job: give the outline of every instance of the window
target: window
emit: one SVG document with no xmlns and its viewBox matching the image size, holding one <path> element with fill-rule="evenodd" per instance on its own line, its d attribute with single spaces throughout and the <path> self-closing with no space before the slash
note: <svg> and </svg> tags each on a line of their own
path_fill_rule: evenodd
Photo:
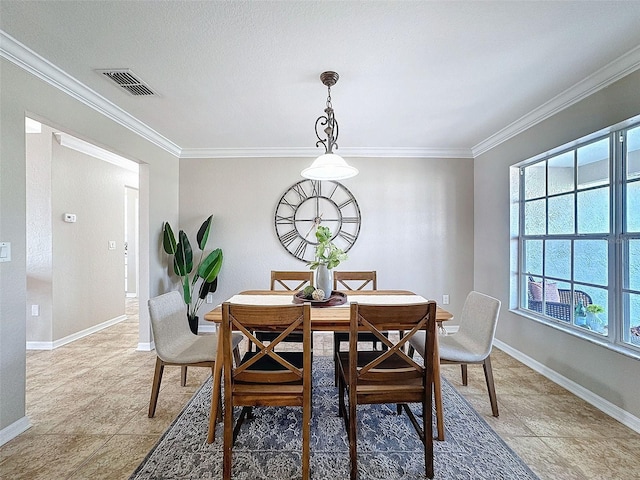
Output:
<svg viewBox="0 0 640 480">
<path fill-rule="evenodd" d="M 543 321 L 573 332 L 584 337 L 611 344 L 635 355 L 640 354 L 640 124 L 637 119 L 618 129 L 595 135 L 532 159 L 519 166 L 518 205 L 518 242 L 519 306 Z"/>
</svg>

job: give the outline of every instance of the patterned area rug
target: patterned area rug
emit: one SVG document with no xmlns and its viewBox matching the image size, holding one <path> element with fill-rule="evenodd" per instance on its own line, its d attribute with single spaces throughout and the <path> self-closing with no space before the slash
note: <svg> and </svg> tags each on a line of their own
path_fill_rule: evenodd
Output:
<svg viewBox="0 0 640 480">
<path fill-rule="evenodd" d="M 520 480 L 537 478 L 518 456 L 513 452 L 450 384 L 443 379 L 443 388 L 446 434 L 446 442 L 435 442 L 435 479 L 455 479 Z M 133 474 L 131 480 L 156 479 L 220 479 L 222 469 L 222 425 L 218 424 L 215 443 L 206 444 L 211 391 L 210 378 L 194 396 Z M 244 422 L 233 450 L 233 478 L 239 480 L 274 479 L 280 480 L 299 479 L 301 475 L 301 408 L 254 408 L 255 419 Z M 425 479 L 423 448 L 406 414 L 397 417 L 394 405 L 358 406 L 358 467 L 360 480 L 396 480 Z M 349 477 L 348 443 L 343 420 L 338 415 L 337 389 L 333 385 L 333 361 L 327 357 L 317 357 L 313 363 L 314 384 L 311 435 L 311 478 L 316 479 L 345 479 Z"/>
</svg>

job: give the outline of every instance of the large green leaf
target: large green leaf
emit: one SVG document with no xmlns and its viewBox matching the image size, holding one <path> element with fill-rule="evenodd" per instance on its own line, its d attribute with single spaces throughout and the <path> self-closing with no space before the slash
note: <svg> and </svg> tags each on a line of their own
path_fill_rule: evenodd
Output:
<svg viewBox="0 0 640 480">
<path fill-rule="evenodd" d="M 163 245 L 164 251 L 168 254 L 175 254 L 177 246 L 174 234 L 169 223 L 165 222 L 163 230 Z"/>
<path fill-rule="evenodd" d="M 207 242 L 210 231 L 211 226 L 213 217 L 213 215 L 207 218 L 203 223 L 197 233 L 197 240 L 200 250 L 204 250 Z"/>
<path fill-rule="evenodd" d="M 205 299 L 208 294 L 208 293 L 212 293 L 216 291 L 217 289 L 218 278 L 217 277 L 212 281 L 214 282 L 203 282 L 200 287 L 199 298 L 201 299 Z"/>
<path fill-rule="evenodd" d="M 181 229 L 179 235 L 179 242 L 177 246 L 174 261 L 174 268 L 176 275 L 183 277 L 189 274 L 193 269 L 193 255 L 191 246 L 187 236 Z"/>
<path fill-rule="evenodd" d="M 183 281 L 183 294 L 185 303 L 188 307 L 191 302 L 191 290 L 189 280 L 186 276 Z"/>
<path fill-rule="evenodd" d="M 209 253 L 205 259 L 202 262 L 198 270 L 198 275 L 203 278 L 205 282 L 211 283 L 217 276 L 222 266 L 223 258 L 222 250 L 218 248 Z"/>
</svg>

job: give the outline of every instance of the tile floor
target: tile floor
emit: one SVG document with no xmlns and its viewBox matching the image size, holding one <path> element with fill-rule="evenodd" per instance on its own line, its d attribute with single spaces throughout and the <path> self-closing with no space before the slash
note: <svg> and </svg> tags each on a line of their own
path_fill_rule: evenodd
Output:
<svg viewBox="0 0 640 480">
<path fill-rule="evenodd" d="M 207 376 L 208 369 L 190 368 L 187 387 L 180 387 L 178 367 L 166 367 L 155 418 L 146 418 L 156 353 L 135 351 L 138 337 L 137 305 L 132 301 L 127 311 L 128 320 L 85 338 L 51 351 L 28 351 L 27 356 L 27 414 L 33 427 L 0 448 L 0 479 L 127 479 L 136 467 Z M 443 366 L 443 375 L 456 386 L 495 430 L 531 467 L 542 480 L 582 479 L 640 479 L 638 456 L 640 449 L 640 435 L 612 419 L 499 350 L 494 350 L 493 364 L 500 411 L 499 419 L 492 418 L 481 366 L 469 366 L 469 386 L 461 386 L 458 366 Z M 314 351 L 327 355 L 332 352 L 332 340 L 329 335 L 316 335 Z"/>
</svg>

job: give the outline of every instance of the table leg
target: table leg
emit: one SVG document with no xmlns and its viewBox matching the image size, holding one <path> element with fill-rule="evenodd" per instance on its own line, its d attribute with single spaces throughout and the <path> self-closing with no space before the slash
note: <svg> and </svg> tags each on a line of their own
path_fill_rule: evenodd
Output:
<svg viewBox="0 0 640 480">
<path fill-rule="evenodd" d="M 433 371 L 434 377 L 434 393 L 436 410 L 437 430 L 437 439 L 440 441 L 444 441 L 445 437 L 444 430 L 444 421 L 442 397 L 440 367 L 438 335 L 436 333 L 434 345 Z"/>
<path fill-rule="evenodd" d="M 219 414 L 218 409 L 221 392 L 221 382 L 223 359 L 223 349 L 221 332 L 218 332 L 218 345 L 213 377 L 212 381 L 213 383 L 211 403 L 210 416 L 209 420 L 208 443 L 212 443 L 215 439 L 215 429 Z"/>
</svg>

